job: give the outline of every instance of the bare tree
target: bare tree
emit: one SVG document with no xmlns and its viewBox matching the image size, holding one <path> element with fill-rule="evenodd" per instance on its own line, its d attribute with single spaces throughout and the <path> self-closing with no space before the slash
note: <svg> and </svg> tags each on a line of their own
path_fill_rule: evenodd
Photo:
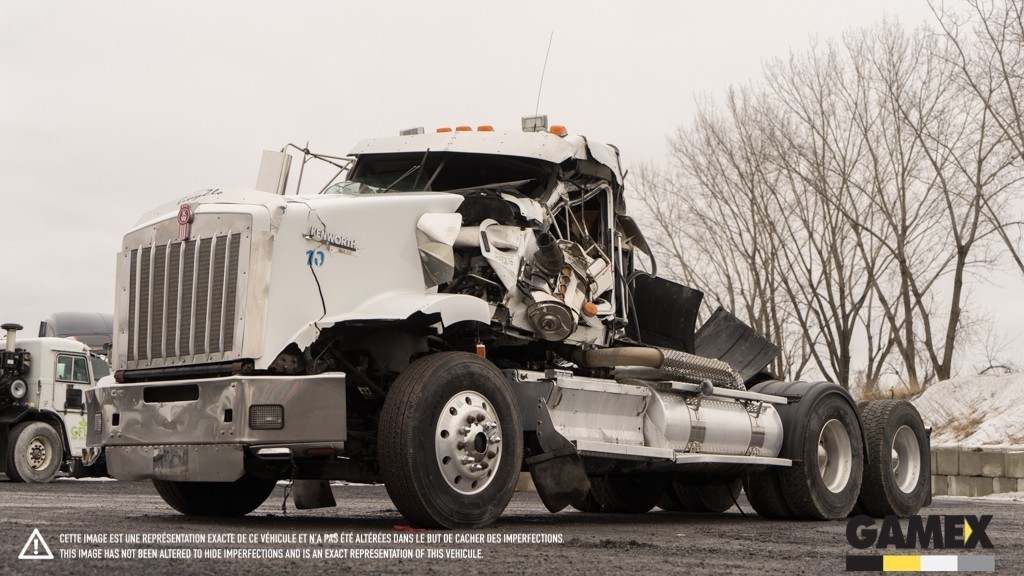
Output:
<svg viewBox="0 0 1024 576">
<path fill-rule="evenodd" d="M 711 103 L 702 107 L 692 130 L 679 132 L 671 143 L 673 161 L 669 168 L 642 167 L 632 187 L 650 215 L 648 219 L 656 230 L 653 242 L 670 274 L 705 291 L 711 304 L 721 304 L 735 311 L 765 336 L 784 345 L 784 353 L 770 369 L 799 378 L 808 363 L 807 349 L 792 332 L 791 309 L 783 304 L 778 270 L 776 237 L 766 222 L 762 201 L 767 191 L 762 170 L 767 150 L 751 141 L 737 128 L 749 123 L 737 120 L 749 111 L 749 93 L 730 91 L 723 115 Z"/>
<path fill-rule="evenodd" d="M 950 47 L 949 59 L 959 70 L 957 81 L 971 93 L 985 110 L 986 117 L 1002 134 L 1014 152 L 1014 160 L 1018 167 L 1024 166 L 1024 0 L 965 0 L 966 12 L 948 9 L 943 4 L 929 0 L 929 4 Z M 1004 216 L 1003 207 L 986 199 L 983 204 L 984 214 L 991 221 L 1017 268 L 1024 274 L 1021 246 L 1021 222 L 1009 222 Z"/>
<path fill-rule="evenodd" d="M 711 301 L 728 306 L 786 349 L 774 368 L 783 373 L 817 372 L 847 387 L 855 382 L 874 387 L 884 374 L 899 374 L 911 391 L 952 375 L 970 305 L 969 284 L 996 264 L 1001 245 L 1010 250 L 1020 266 L 1013 225 L 1001 217 L 1021 179 L 1019 148 L 1013 143 L 1014 111 L 1005 109 L 1006 94 L 1018 94 L 1013 78 L 981 83 L 979 78 L 998 78 L 993 72 L 964 79 L 969 67 L 961 46 L 925 30 L 910 32 L 885 21 L 874 28 L 849 32 L 840 43 L 812 44 L 810 50 L 767 64 L 762 83 L 728 90 L 720 101 L 700 101 L 695 119 L 671 138 L 668 167 L 642 166 L 634 188 L 657 231 L 653 242 L 673 275 L 706 291 Z M 999 39 L 1011 38 L 1009 20 L 1002 18 Z M 999 54 L 1021 55 L 1005 48 Z M 1011 14 L 1020 0 L 1011 0 Z"/>
<path fill-rule="evenodd" d="M 804 56 L 793 55 L 789 60 L 770 63 L 766 71 L 767 97 L 772 103 L 773 114 L 764 115 L 770 122 L 764 127 L 773 145 L 773 159 L 785 185 L 772 187 L 769 192 L 769 211 L 776 215 L 773 230 L 777 236 L 784 269 L 783 284 L 808 343 L 820 342 L 812 354 L 820 372 L 844 386 L 850 386 L 853 364 L 853 343 L 864 317 L 862 312 L 872 292 L 863 267 L 856 265 L 858 250 L 852 229 L 855 221 L 847 216 L 837 199 L 845 196 L 865 159 L 863 143 L 852 128 L 850 108 L 857 106 L 856 92 L 846 92 L 850 77 L 848 65 L 831 44 Z M 878 249 L 862 254 L 877 265 Z M 889 346 L 871 350 L 872 355 L 888 355 Z"/>
</svg>

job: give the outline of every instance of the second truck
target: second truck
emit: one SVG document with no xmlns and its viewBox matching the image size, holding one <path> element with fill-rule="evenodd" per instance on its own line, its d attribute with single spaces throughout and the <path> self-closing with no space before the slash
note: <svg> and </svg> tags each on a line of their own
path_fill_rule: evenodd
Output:
<svg viewBox="0 0 1024 576">
<path fill-rule="evenodd" d="M 653 255 L 636 222 L 627 214 L 618 149 L 527 118 L 522 133 L 465 128 L 363 140 L 347 158 L 301 153 L 334 164 L 342 177 L 313 194 L 285 194 L 290 157 L 266 152 L 257 188 L 216 188 L 185 196 L 146 215 L 124 238 L 118 260 L 113 376 L 88 394 L 89 443 L 94 454 L 105 448 L 109 473 L 120 480 L 151 480 L 168 505 L 187 515 L 243 515 L 267 499 L 278 480 L 292 480 L 297 508 L 335 505 L 329 480 L 383 482 L 398 510 L 417 526 L 449 528 L 479 527 L 495 522 L 511 499 L 521 471 L 528 471 L 548 509 L 640 513 L 658 506 L 671 510 L 720 511 L 732 506 L 742 486 L 755 510 L 768 517 L 835 519 L 857 510 L 874 515 L 914 515 L 930 497 L 927 430 L 911 404 L 893 401 L 857 405 L 845 389 L 827 382 L 782 382 L 765 370 L 779 349 L 722 308 L 697 329 L 702 292 L 656 276 Z"/>
</svg>

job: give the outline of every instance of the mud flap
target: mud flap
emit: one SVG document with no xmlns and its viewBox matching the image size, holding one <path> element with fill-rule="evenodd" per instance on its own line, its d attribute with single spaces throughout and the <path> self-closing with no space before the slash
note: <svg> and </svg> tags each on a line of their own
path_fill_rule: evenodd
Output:
<svg viewBox="0 0 1024 576">
<path fill-rule="evenodd" d="M 319 480 L 311 479 L 309 480 L 294 480 L 292 487 L 292 493 L 294 505 L 298 509 L 310 509 L 337 506 L 328 480 Z"/>
<path fill-rule="evenodd" d="M 690 353 L 694 352 L 694 329 L 703 294 L 698 290 L 661 278 L 640 274 L 633 280 L 633 295 L 634 317 L 629 329 L 631 337 L 643 343 L 670 348 Z"/>
<path fill-rule="evenodd" d="M 536 432 L 538 441 L 545 453 L 526 459 L 528 466 L 539 496 L 549 511 L 553 513 L 561 510 L 572 503 L 582 500 L 590 490 L 590 484 L 582 460 L 574 445 L 570 442 L 555 429 L 545 399 L 539 399 L 538 418 Z"/>
<path fill-rule="evenodd" d="M 747 381 L 764 369 L 779 354 L 779 347 L 769 341 L 723 308 L 719 307 L 694 335 L 694 347 L 696 355 L 722 360 L 728 364 Z"/>
<path fill-rule="evenodd" d="M 550 512 L 558 512 L 573 503 L 582 500 L 587 494 L 590 488 L 589 480 L 584 469 L 582 460 L 573 446 L 545 453 L 528 459 L 526 462 L 540 498 Z"/>
</svg>

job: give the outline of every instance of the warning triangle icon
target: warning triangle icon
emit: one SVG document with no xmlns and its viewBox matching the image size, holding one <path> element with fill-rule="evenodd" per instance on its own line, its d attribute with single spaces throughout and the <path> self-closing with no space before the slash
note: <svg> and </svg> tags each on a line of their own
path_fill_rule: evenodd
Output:
<svg viewBox="0 0 1024 576">
<path fill-rule="evenodd" d="M 40 533 L 38 529 L 34 529 L 22 550 L 18 558 L 24 560 L 53 559 L 54 557 L 51 551 Z"/>
</svg>

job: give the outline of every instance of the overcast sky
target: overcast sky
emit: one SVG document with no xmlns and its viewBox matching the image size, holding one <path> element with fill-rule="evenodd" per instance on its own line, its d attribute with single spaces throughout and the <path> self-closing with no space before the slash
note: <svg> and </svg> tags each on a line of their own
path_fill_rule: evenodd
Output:
<svg viewBox="0 0 1024 576">
<path fill-rule="evenodd" d="M 619 145 L 626 163 L 664 159 L 666 137 L 693 115 L 695 96 L 720 94 L 730 85 L 757 79 L 763 60 L 806 48 L 810 37 L 834 38 L 850 27 L 868 26 L 887 16 L 913 28 L 931 17 L 925 0 L 588 2 L 341 2 L 106 2 L 0 1 L 0 178 L 3 281 L 0 285 L 0 321 L 22 322 L 34 336 L 39 321 L 56 310 L 113 311 L 114 259 L 120 238 L 143 212 L 176 197 L 208 187 L 255 184 L 261 151 L 308 141 L 312 150 L 344 155 L 363 137 L 396 134 L 401 128 L 491 124 L 497 129 L 518 129 L 521 116 L 533 114 L 549 34 L 554 34 L 539 110 L 573 132 Z M 998 326 L 1019 336 L 1024 327 L 1018 302 L 1010 320 Z M 998 289 L 1020 295 L 1020 276 L 1001 283 Z"/>
</svg>

